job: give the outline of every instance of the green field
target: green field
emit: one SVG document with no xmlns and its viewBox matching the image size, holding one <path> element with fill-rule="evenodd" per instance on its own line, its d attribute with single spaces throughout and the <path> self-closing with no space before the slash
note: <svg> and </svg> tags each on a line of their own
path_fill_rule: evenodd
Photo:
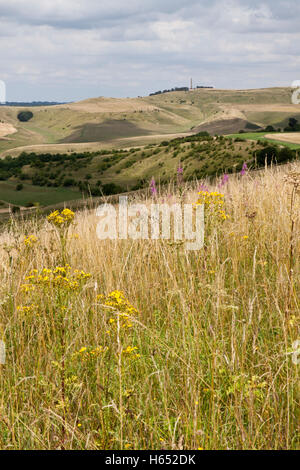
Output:
<svg viewBox="0 0 300 470">
<path fill-rule="evenodd" d="M 265 141 L 273 143 L 273 144 L 285 146 L 293 150 L 295 150 L 300 149 L 300 145 L 288 142 L 273 139 L 263 137 L 268 134 L 278 134 L 278 132 L 265 132 L 267 133 L 260 132 L 254 133 L 256 132 L 253 133 L 244 133 L 232 134 L 225 136 L 228 138 L 236 138 L 244 140 L 263 141 Z"/>
<path fill-rule="evenodd" d="M 80 198 L 81 194 L 77 191 L 64 188 L 56 188 L 40 187 L 25 183 L 23 189 L 19 191 L 15 189 L 17 184 L 16 182 L 8 181 L 0 181 L 0 200 L 5 201 L 20 206 L 25 206 L 31 203 L 37 203 L 42 206 L 48 205 Z"/>
</svg>

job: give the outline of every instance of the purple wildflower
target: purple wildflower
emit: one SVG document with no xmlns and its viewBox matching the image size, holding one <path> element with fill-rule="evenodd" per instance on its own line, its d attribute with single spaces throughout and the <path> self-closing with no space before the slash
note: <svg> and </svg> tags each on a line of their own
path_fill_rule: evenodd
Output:
<svg viewBox="0 0 300 470">
<path fill-rule="evenodd" d="M 150 189 L 153 196 L 156 196 L 157 194 L 156 184 L 155 181 L 154 177 L 153 177 L 150 183 Z"/>
<path fill-rule="evenodd" d="M 201 184 L 198 189 L 199 193 L 201 191 L 208 192 L 209 190 L 209 189 L 205 184 Z"/>
<path fill-rule="evenodd" d="M 181 186 L 183 182 L 183 169 L 180 165 L 177 170 L 177 180 L 178 186 Z"/>
<path fill-rule="evenodd" d="M 222 179 L 219 185 L 219 189 L 220 188 L 225 185 L 228 181 L 229 180 L 229 176 L 228 174 L 224 174 Z"/>
<path fill-rule="evenodd" d="M 244 176 L 246 173 L 248 169 L 247 164 L 248 163 L 244 162 L 242 168 L 241 173 L 240 171 L 241 176 Z"/>
</svg>

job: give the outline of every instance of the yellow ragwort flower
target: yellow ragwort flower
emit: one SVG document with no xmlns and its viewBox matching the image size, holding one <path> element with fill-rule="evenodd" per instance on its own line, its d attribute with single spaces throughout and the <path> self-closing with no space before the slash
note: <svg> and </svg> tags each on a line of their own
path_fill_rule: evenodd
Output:
<svg viewBox="0 0 300 470">
<path fill-rule="evenodd" d="M 75 213 L 69 209 L 68 210 L 67 208 L 60 212 L 57 210 L 51 213 L 47 218 L 48 221 L 58 228 L 65 228 L 69 226 L 73 221 L 75 216 Z"/>
<path fill-rule="evenodd" d="M 217 192 L 200 191 L 198 194 L 199 196 L 197 201 L 194 206 L 200 205 L 204 205 L 206 209 L 209 209 L 210 213 L 212 213 L 216 215 L 219 219 L 224 220 L 228 219 L 229 217 L 225 212 L 223 208 L 224 204 L 224 194 Z"/>
<path fill-rule="evenodd" d="M 38 239 L 34 235 L 30 235 L 23 240 L 23 241 L 26 247 L 32 247 L 36 242 L 37 244 Z"/>
<path fill-rule="evenodd" d="M 97 296 L 97 300 L 102 302 L 101 304 L 112 309 L 118 316 L 121 322 L 121 328 L 131 328 L 132 326 L 131 318 L 138 314 L 137 309 L 133 307 L 127 299 L 122 291 L 115 290 L 111 292 L 107 297 L 101 294 Z M 116 318 L 110 318 L 109 322 L 112 326 L 117 324 Z"/>
</svg>

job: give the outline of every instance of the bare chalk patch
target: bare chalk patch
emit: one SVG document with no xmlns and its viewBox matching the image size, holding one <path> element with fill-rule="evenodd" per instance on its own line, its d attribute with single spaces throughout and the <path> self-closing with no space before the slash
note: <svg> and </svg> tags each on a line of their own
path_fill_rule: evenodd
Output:
<svg viewBox="0 0 300 470">
<path fill-rule="evenodd" d="M 17 129 L 12 125 L 8 123 L 0 123 L 0 138 L 14 133 L 17 132 Z"/>
</svg>

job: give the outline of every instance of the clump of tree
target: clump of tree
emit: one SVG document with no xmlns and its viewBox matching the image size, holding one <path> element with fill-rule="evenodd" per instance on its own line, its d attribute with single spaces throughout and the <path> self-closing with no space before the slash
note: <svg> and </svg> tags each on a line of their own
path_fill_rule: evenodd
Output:
<svg viewBox="0 0 300 470">
<path fill-rule="evenodd" d="M 187 87 L 175 87 L 170 89 L 160 90 L 156 92 L 150 93 L 149 96 L 153 96 L 162 94 L 171 92 L 180 91 L 189 91 L 189 88 Z"/>
<path fill-rule="evenodd" d="M 122 186 L 117 185 L 114 183 L 107 183 L 102 186 L 102 191 L 103 195 L 107 195 L 118 194 L 124 192 L 124 188 L 120 187 Z"/>
<path fill-rule="evenodd" d="M 20 122 L 26 122 L 33 118 L 33 113 L 30 111 L 20 111 L 17 116 Z"/>
<path fill-rule="evenodd" d="M 296 158 L 296 152 L 286 147 L 280 148 L 277 146 L 269 146 L 269 145 L 264 148 L 260 150 L 256 153 L 256 160 L 258 165 L 261 166 L 265 164 L 265 163 L 269 164 L 274 163 L 283 163 L 292 160 Z"/>
<path fill-rule="evenodd" d="M 284 131 L 287 132 L 300 132 L 300 124 L 297 119 L 293 118 L 290 118 L 289 121 L 289 123 L 287 127 L 285 127 Z"/>
<path fill-rule="evenodd" d="M 150 93 L 149 96 L 153 96 L 162 94 L 171 92 L 180 91 L 189 91 L 189 88 L 187 87 L 174 87 L 174 88 L 162 90 L 160 90 L 156 92 Z M 211 86 L 203 86 L 199 85 L 201 86 L 196 86 L 196 89 L 212 89 L 215 87 Z"/>
<path fill-rule="evenodd" d="M 267 133 L 271 132 L 275 132 L 276 130 L 272 125 L 268 125 L 265 129 L 264 132 L 269 132 Z"/>
</svg>

